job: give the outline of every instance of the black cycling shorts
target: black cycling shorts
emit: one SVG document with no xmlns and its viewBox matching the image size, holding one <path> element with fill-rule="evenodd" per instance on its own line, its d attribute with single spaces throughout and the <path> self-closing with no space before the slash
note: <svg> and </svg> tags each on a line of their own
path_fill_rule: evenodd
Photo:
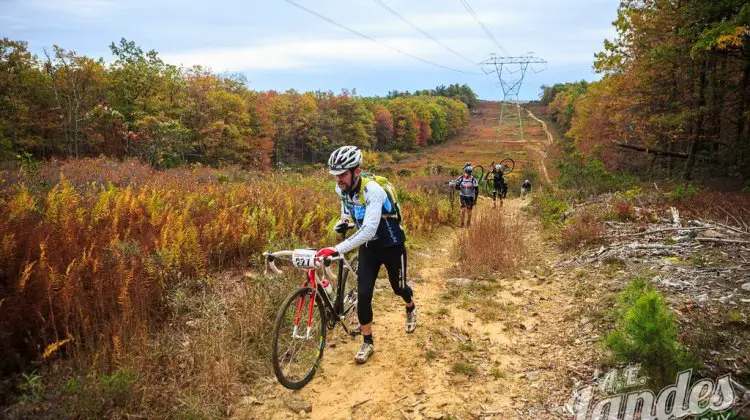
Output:
<svg viewBox="0 0 750 420">
<path fill-rule="evenodd" d="M 475 204 L 475 199 L 474 197 L 460 196 L 460 204 L 463 209 L 465 207 L 471 209 Z"/>
<path fill-rule="evenodd" d="M 406 280 L 406 247 L 402 244 L 390 247 L 360 246 L 358 253 L 357 284 L 358 288 L 358 302 L 357 306 L 358 318 L 361 325 L 369 324 L 373 321 L 372 301 L 376 278 L 382 265 L 385 265 L 391 286 L 395 294 L 402 297 L 405 303 L 411 302 L 413 293 Z"/>
<path fill-rule="evenodd" d="M 499 195 L 501 199 L 502 199 L 506 198 L 508 189 L 507 183 L 502 183 L 504 184 L 494 184 L 493 187 L 492 194 L 493 200 L 496 200 L 497 196 Z"/>
</svg>

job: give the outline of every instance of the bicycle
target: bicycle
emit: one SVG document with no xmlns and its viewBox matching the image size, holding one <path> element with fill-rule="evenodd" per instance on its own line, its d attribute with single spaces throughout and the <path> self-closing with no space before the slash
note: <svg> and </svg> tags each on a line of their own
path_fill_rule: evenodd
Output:
<svg viewBox="0 0 750 420">
<path fill-rule="evenodd" d="M 510 158 L 505 158 L 498 164 L 502 165 L 503 169 L 503 174 L 507 174 L 513 171 L 515 164 L 514 160 Z M 495 162 L 491 162 L 491 167 L 495 166 Z"/>
<path fill-rule="evenodd" d="M 313 377 L 323 355 L 327 332 L 340 323 L 348 335 L 353 336 L 360 334 L 356 315 L 357 301 L 356 270 L 358 263 L 356 254 L 349 260 L 343 255 L 322 259 L 315 256 L 317 249 L 295 249 L 263 254 L 267 267 L 277 274 L 283 274 L 274 264 L 277 259 L 289 259 L 296 268 L 306 271 L 306 278 L 298 289 L 288 295 L 282 304 L 275 320 L 273 332 L 272 362 L 275 375 L 280 383 L 287 388 L 297 390 L 305 386 Z M 325 281 L 338 280 L 334 299 L 329 295 L 321 284 Z M 339 262 L 339 275 L 335 276 L 329 265 L 335 261 Z M 354 279 L 346 282 L 350 272 Z M 357 327 L 351 328 L 356 321 Z"/>
<path fill-rule="evenodd" d="M 476 176 L 478 182 L 481 184 L 482 181 L 484 176 L 484 169 L 481 165 L 477 165 L 472 168 L 474 176 Z"/>
<path fill-rule="evenodd" d="M 505 199 L 507 195 L 508 189 L 507 183 L 504 183 L 500 190 L 495 191 L 494 184 L 494 174 L 492 178 L 488 176 L 494 172 L 489 172 L 484 180 L 484 185 L 485 190 L 488 195 L 498 193 L 501 199 Z M 513 171 L 515 164 L 512 158 L 506 158 L 501 161 L 503 176 Z M 495 164 L 493 161 L 490 165 L 494 170 Z"/>
</svg>

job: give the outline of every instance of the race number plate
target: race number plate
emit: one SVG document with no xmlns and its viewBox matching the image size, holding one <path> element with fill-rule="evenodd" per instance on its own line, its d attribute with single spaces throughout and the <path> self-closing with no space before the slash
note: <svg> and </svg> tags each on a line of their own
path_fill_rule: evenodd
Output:
<svg viewBox="0 0 750 420">
<path fill-rule="evenodd" d="M 295 249 L 292 255 L 292 259 L 293 265 L 299 268 L 304 268 L 306 269 L 315 268 L 315 260 L 316 250 L 302 249 Z"/>
</svg>

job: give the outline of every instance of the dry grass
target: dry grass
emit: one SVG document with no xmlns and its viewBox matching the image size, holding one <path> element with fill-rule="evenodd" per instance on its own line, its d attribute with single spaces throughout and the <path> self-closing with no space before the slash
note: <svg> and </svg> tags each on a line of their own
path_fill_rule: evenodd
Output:
<svg viewBox="0 0 750 420">
<path fill-rule="evenodd" d="M 480 103 L 476 109 L 480 116 L 472 118 L 469 124 L 457 138 L 415 155 L 408 159 L 398 163 L 397 168 L 406 169 L 418 174 L 432 167 L 433 171 L 448 170 L 460 171 L 466 161 L 481 165 L 487 170 L 491 161 L 498 162 L 505 158 L 513 158 L 517 164 L 514 172 L 519 172 L 528 167 L 534 168 L 534 160 L 528 156 L 528 145 L 520 141 L 520 131 L 517 123 L 505 121 L 501 127 L 499 142 L 497 138 L 497 122 L 500 110 L 498 103 Z M 538 123 L 531 119 L 524 110 L 522 114 L 524 136 L 525 140 L 540 140 L 545 138 Z M 450 180 L 450 175 L 446 172 L 444 182 Z"/>
<path fill-rule="evenodd" d="M 601 221 L 601 215 L 596 213 L 595 209 L 585 209 L 573 217 L 568 225 L 561 230 L 559 242 L 562 249 L 567 250 L 576 249 L 598 243 L 602 240 L 602 236 L 604 232 L 604 227 Z"/>
<path fill-rule="evenodd" d="M 136 395 L 118 399 L 93 412 L 94 417 L 113 415 L 118 404 L 135 411 L 164 415 L 173 415 L 161 409 L 174 406 L 205 418 L 223 414 L 227 403 L 259 375 L 267 373 L 268 334 L 279 297 L 291 289 L 288 283 L 279 288 L 258 278 L 240 282 L 217 273 L 237 267 L 254 268 L 262 250 L 330 245 L 335 239 L 331 231 L 339 207 L 331 179 L 318 172 L 304 177 L 297 174 L 253 174 L 233 168 L 219 170 L 199 167 L 158 172 L 138 163 L 90 159 L 63 163 L 51 162 L 36 173 L 0 172 L 0 213 L 7 215 L 0 222 L 0 372 L 27 371 L 32 364 L 38 366 L 53 399 L 64 386 L 60 366 L 68 366 L 70 377 L 84 384 L 67 397 L 86 408 L 88 400 L 108 400 L 97 379 L 123 368 L 137 372 Z M 413 238 L 453 219 L 447 201 L 407 186 L 403 207 L 406 232 Z"/>
<path fill-rule="evenodd" d="M 200 294 L 180 287 L 170 295 L 173 315 L 169 322 L 175 327 L 160 332 L 151 342 L 151 351 L 139 359 L 141 365 L 152 367 L 140 385 L 146 390 L 143 400 L 130 404 L 130 408 L 150 417 L 222 417 L 232 409 L 231 405 L 244 395 L 257 378 L 271 375 L 270 359 L 271 335 L 275 316 L 282 299 L 302 280 L 298 273 L 288 269 L 290 276 L 267 280 L 259 276 L 249 277 L 226 273 L 209 285 Z"/>
<path fill-rule="evenodd" d="M 750 194 L 741 192 L 731 192 L 709 191 L 700 190 L 690 197 L 682 199 L 673 200 L 673 204 L 678 208 L 683 217 L 709 219 L 750 232 Z"/>
<path fill-rule="evenodd" d="M 617 200 L 614 204 L 612 211 L 612 219 L 622 222 L 631 222 L 637 220 L 637 217 L 635 209 L 633 205 L 627 201 L 623 200 Z"/>
<path fill-rule="evenodd" d="M 462 276 L 477 277 L 491 277 L 502 273 L 506 275 L 516 270 L 522 262 L 527 247 L 523 230 L 524 226 L 517 218 L 511 217 L 504 213 L 501 208 L 495 209 L 487 209 L 475 210 L 471 228 L 461 231 L 457 240 L 454 254 L 458 265 L 453 268 L 454 274 Z"/>
<path fill-rule="evenodd" d="M 263 182 L 219 182 L 217 172 L 212 180 L 204 182 L 200 174 L 182 170 L 159 173 L 127 163 L 118 164 L 136 173 L 131 183 L 121 186 L 101 182 L 95 166 L 87 171 L 91 162 L 83 161 L 70 172 L 75 183 L 63 172 L 52 188 L 36 187 L 20 182 L 0 191 L 0 213 L 9 215 L 0 222 L 2 238 L 0 270 L 6 280 L 1 291 L 3 314 L 0 327 L 5 333 L 0 340 L 0 370 L 23 370 L 26 362 L 34 359 L 48 346 L 70 337 L 69 343 L 58 350 L 81 359 L 85 364 L 98 363 L 104 369 L 131 349 L 143 348 L 152 320 L 164 316 L 165 292 L 185 279 L 205 277 L 210 271 L 238 264 L 245 265 L 269 244 L 285 241 L 315 246 L 322 245 L 328 225 L 336 217 L 337 201 L 334 195 L 325 191 L 330 185 L 310 179 L 282 178 L 269 174 Z M 141 175 L 148 180 L 138 181 Z"/>
</svg>

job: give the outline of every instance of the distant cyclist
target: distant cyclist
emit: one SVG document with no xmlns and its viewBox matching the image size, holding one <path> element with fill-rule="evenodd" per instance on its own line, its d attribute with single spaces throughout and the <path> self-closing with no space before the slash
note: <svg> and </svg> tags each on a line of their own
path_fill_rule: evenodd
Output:
<svg viewBox="0 0 750 420">
<path fill-rule="evenodd" d="M 521 192 L 520 190 L 520 195 L 522 198 L 527 194 L 531 193 L 532 187 L 531 183 L 527 178 L 522 185 Z"/>
<path fill-rule="evenodd" d="M 492 177 L 493 189 L 492 188 L 493 208 L 496 208 L 497 198 L 499 195 L 500 199 L 500 204 L 502 208 L 504 198 L 507 193 L 507 185 L 504 178 L 503 167 L 501 164 L 497 164 L 493 166 L 489 175 L 493 176 Z"/>
<path fill-rule="evenodd" d="M 372 179 L 363 177 L 361 168 L 362 154 L 356 146 L 343 146 L 333 152 L 328 161 L 329 173 L 336 177 L 336 191 L 341 200 L 341 220 L 336 227 L 336 231 L 341 231 L 351 218 L 358 229 L 356 233 L 336 246 L 320 249 L 316 255 L 323 257 L 346 253 L 358 247 L 358 261 L 357 276 L 358 298 L 357 310 L 364 341 L 354 358 L 357 363 L 365 363 L 375 351 L 372 333 L 372 301 L 375 283 L 381 265 L 385 265 L 393 291 L 403 299 L 406 305 L 406 333 L 412 333 L 417 327 L 417 313 L 412 290 L 407 283 L 405 237 L 395 203 L 392 203 L 383 187 Z"/>
<path fill-rule="evenodd" d="M 461 228 L 466 227 L 470 227 L 471 223 L 472 210 L 477 201 L 479 186 L 478 180 L 473 174 L 473 170 L 470 164 L 464 167 L 464 174 L 460 177 L 451 183 L 459 192 L 461 208 L 460 217 L 460 224 Z"/>
</svg>

